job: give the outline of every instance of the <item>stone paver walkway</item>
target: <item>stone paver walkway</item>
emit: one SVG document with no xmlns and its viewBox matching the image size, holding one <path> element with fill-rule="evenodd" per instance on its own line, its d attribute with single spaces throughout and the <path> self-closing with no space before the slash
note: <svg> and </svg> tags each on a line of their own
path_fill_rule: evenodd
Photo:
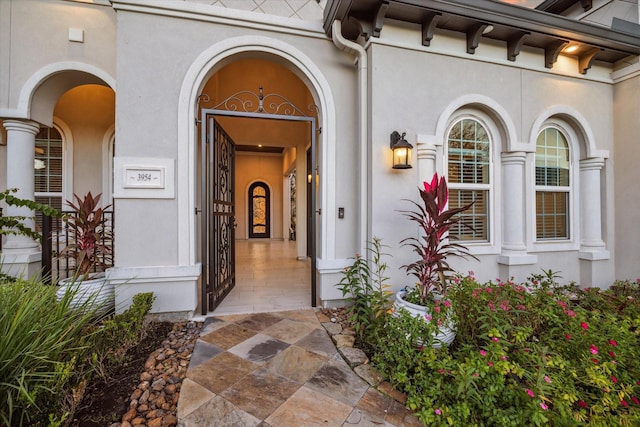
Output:
<svg viewBox="0 0 640 427">
<path fill-rule="evenodd" d="M 418 420 L 399 401 L 380 391 L 395 395 L 388 383 L 378 384 L 366 361 L 364 354 L 350 347 L 354 341 L 342 333 L 340 325 L 330 322 L 321 311 L 306 310 L 209 317 L 205 322 L 194 350 L 180 394 L 177 413 L 178 425 L 182 427 L 231 426 L 291 427 L 322 426 L 420 426 Z"/>
</svg>

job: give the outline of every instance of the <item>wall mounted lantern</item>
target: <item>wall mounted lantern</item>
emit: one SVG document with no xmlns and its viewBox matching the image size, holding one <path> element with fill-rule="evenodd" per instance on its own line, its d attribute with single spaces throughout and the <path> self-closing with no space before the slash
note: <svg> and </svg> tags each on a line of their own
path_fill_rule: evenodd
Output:
<svg viewBox="0 0 640 427">
<path fill-rule="evenodd" d="M 393 169 L 407 169 L 412 168 L 410 163 L 411 157 L 411 149 L 414 147 L 404 139 L 406 132 L 400 134 L 396 131 L 393 131 L 390 136 L 390 147 L 393 152 Z"/>
</svg>

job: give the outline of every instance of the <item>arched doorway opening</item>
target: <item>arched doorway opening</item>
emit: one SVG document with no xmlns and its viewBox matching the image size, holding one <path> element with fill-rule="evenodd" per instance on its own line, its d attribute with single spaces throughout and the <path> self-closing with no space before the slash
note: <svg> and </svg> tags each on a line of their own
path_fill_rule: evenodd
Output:
<svg viewBox="0 0 640 427">
<path fill-rule="evenodd" d="M 205 84 L 199 99 L 201 136 L 199 162 L 201 219 L 200 224 L 200 249 L 203 266 L 203 282 L 201 292 L 202 314 L 215 309 L 218 314 L 253 311 L 271 311 L 315 306 L 315 214 L 316 188 L 307 189 L 307 150 L 311 153 L 312 170 L 317 170 L 317 108 L 313 106 L 313 97 L 305 84 L 285 66 L 270 60 L 240 58 L 226 65 L 210 77 Z M 265 206 L 269 225 L 260 223 L 258 234 L 252 227 L 254 206 Z M 267 190 L 270 203 L 266 207 L 267 198 L 253 198 L 253 189 Z M 307 256 L 307 239 L 313 252 Z M 291 190 L 292 175 L 296 184 Z M 290 216 L 294 211 L 298 220 Z M 307 209 L 307 200 L 312 207 Z"/>
<path fill-rule="evenodd" d="M 268 186 L 265 182 L 259 181 L 254 183 L 249 187 L 248 198 L 248 204 L 249 238 L 270 238 L 270 222 L 271 212 L 270 214 L 271 198 L 270 191 Z"/>
</svg>

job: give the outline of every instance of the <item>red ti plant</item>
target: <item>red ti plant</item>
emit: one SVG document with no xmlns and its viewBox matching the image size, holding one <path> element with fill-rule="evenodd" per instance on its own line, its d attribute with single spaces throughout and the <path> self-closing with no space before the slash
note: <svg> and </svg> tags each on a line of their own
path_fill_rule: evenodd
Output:
<svg viewBox="0 0 640 427">
<path fill-rule="evenodd" d="M 104 243 L 111 239 L 110 233 L 105 225 L 104 209 L 98 206 L 102 194 L 94 196 L 89 191 L 82 199 L 74 193 L 74 197 L 77 204 L 67 200 L 68 205 L 73 209 L 75 215 L 68 216 L 64 219 L 71 230 L 73 242 L 66 246 L 60 255 L 75 259 L 75 280 L 87 280 L 91 273 L 110 266 L 104 261 L 111 258 L 111 247 Z"/>
<path fill-rule="evenodd" d="M 419 304 L 425 304 L 433 297 L 433 293 L 444 295 L 447 289 L 447 281 L 451 279 L 451 274 L 453 270 L 448 263 L 447 258 L 451 256 L 455 256 L 464 258 L 469 257 L 478 260 L 478 258 L 471 254 L 465 246 L 449 241 L 455 236 L 449 236 L 448 233 L 452 227 L 458 224 L 460 220 L 458 214 L 470 208 L 474 202 L 458 208 L 446 209 L 448 198 L 448 187 L 444 176 L 439 178 L 437 172 L 430 183 L 424 181 L 424 189 L 419 189 L 423 205 L 410 201 L 417 208 L 412 211 L 400 211 L 406 216 L 419 225 L 421 237 L 405 238 L 401 243 L 412 247 L 414 252 L 418 254 L 418 261 L 403 266 L 407 272 L 417 277 L 416 289 L 419 294 Z M 472 228 L 463 223 L 464 227 Z"/>
</svg>

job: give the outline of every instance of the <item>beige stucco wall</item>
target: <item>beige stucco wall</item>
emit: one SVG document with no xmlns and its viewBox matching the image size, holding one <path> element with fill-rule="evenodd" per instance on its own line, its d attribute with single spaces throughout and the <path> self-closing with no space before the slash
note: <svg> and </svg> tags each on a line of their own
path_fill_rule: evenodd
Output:
<svg viewBox="0 0 640 427">
<path fill-rule="evenodd" d="M 616 166 L 615 175 L 615 198 L 613 203 L 617 208 L 615 212 L 616 260 L 616 279 L 634 279 L 640 277 L 640 200 L 638 186 L 640 179 L 640 170 L 638 166 L 640 159 L 639 137 L 640 129 L 640 77 L 636 77 L 617 83 L 614 88 L 615 110 L 615 131 L 616 148 L 613 158 Z"/>
<path fill-rule="evenodd" d="M 294 51 L 311 74 L 327 84 L 327 98 L 332 100 L 336 115 L 320 118 L 318 138 L 319 188 L 318 209 L 331 200 L 336 212 L 324 210 L 315 218 L 330 225 L 318 230 L 319 254 L 331 253 L 327 262 L 339 281 L 339 263 L 345 264 L 361 246 L 359 205 L 358 76 L 352 55 L 339 51 L 323 32 L 320 20 L 246 14 L 240 19 L 229 19 L 228 10 L 196 2 L 171 2 L 171 7 L 182 13 L 177 18 L 163 0 L 134 4 L 113 0 L 113 7 L 58 0 L 0 0 L 0 118 L 29 117 L 25 95 L 31 86 L 37 96 L 32 105 L 51 105 L 29 112 L 44 124 L 54 115 L 71 128 L 74 141 L 74 192 L 103 187 L 103 142 L 110 125 L 116 123 L 116 157 L 166 160 L 174 167 L 175 179 L 167 185 L 177 191 L 188 180 L 198 200 L 198 165 L 177 163 L 187 153 L 198 152 L 187 130 L 196 124 L 186 121 L 186 109 L 198 107 L 185 103 L 191 92 L 208 93 L 218 100 L 239 89 L 257 90 L 256 82 L 275 79 L 263 70 L 251 68 L 254 60 L 278 63 L 280 80 L 268 92 L 285 92 L 293 87 L 305 96 L 294 99 L 305 106 L 320 98 L 302 72 L 282 57 Z M 407 140 L 416 146 L 420 137 L 440 145 L 435 168 L 443 172 L 441 128 L 455 105 L 466 102 L 481 108 L 496 125 L 494 162 L 496 190 L 493 246 L 480 255 L 482 262 L 453 263 L 461 271 L 474 270 L 483 281 L 495 278 L 502 271 L 497 261 L 501 248 L 501 206 L 510 202 L 501 195 L 500 152 L 515 144 L 522 150 L 536 139 L 534 126 L 547 112 L 560 110 L 585 126 L 575 128 L 591 139 L 576 147 L 584 159 L 589 151 L 610 152 L 601 175 L 603 238 L 612 258 L 598 261 L 606 273 L 616 262 L 617 278 L 635 277 L 638 236 L 633 238 L 639 205 L 628 194 L 636 180 L 634 139 L 640 98 L 637 77 L 613 87 L 608 69 L 596 62 L 585 76 L 578 74 L 574 59 L 561 57 L 552 70 L 544 69 L 544 53 L 525 47 L 515 63 L 505 61 L 505 46 L 484 39 L 474 55 L 464 54 L 465 37 L 439 34 L 430 47 L 422 46 L 419 26 L 396 26 L 391 22 L 386 23 L 380 39 L 372 39 L 368 47 L 368 194 L 367 220 L 370 236 L 382 237 L 391 255 L 389 271 L 395 288 L 408 284 L 400 267 L 413 259 L 409 249 L 400 245 L 401 240 L 416 233 L 415 227 L 398 212 L 409 205 L 402 199 L 415 199 L 426 170 L 414 149 L 413 170 L 392 171 L 388 137 L 392 131 L 407 132 Z M 179 215 L 190 195 L 178 194 L 168 198 L 116 198 L 116 263 L 117 267 L 193 266 L 197 263 L 197 221 L 190 248 L 196 255 L 186 263 L 176 248 L 183 246 L 185 218 Z M 577 249 L 541 253 L 533 241 L 533 155 L 528 154 L 523 178 L 528 192 L 522 221 L 528 253 L 537 255 L 538 263 L 512 269 L 521 277 L 544 268 L 559 271 L 565 280 L 580 280 L 585 261 L 579 259 Z M 290 152 L 283 158 L 239 159 L 238 203 L 240 213 L 251 177 L 257 169 L 268 170 L 269 184 L 278 194 L 271 208 L 283 209 L 283 174 L 296 163 Z M 106 88 L 91 94 L 65 91 L 74 85 L 89 83 L 113 84 L 118 94 Z M 272 216 L 274 238 L 287 237 L 282 212 Z M 206 88 L 195 87 L 193 66 L 206 63 Z M 221 45 L 233 54 L 219 63 L 206 62 Z M 84 43 L 69 42 L 69 29 L 83 29 Z M 261 45 L 257 41 L 273 41 L 269 47 L 247 51 L 243 45 Z M 239 220 L 238 237 L 246 236 L 246 218 Z M 231 85 L 237 81 L 251 81 L 252 88 Z M 0 165 L 5 163 L 6 148 L 0 145 Z M 74 74 L 55 74 L 67 68 L 82 71 Z M 344 207 L 345 219 L 338 219 L 337 207 Z M 286 46 L 285 53 L 271 47 Z M 252 144 L 261 136 L 251 135 Z"/>
<path fill-rule="evenodd" d="M 176 159 L 179 150 L 189 150 L 187 136 L 178 134 L 176 106 L 185 75 L 190 65 L 205 51 L 218 43 L 237 37 L 252 36 L 274 38 L 303 52 L 322 69 L 322 78 L 328 81 L 335 99 L 337 121 L 336 134 L 339 140 L 329 142 L 340 147 L 340 154 L 334 159 L 322 160 L 334 164 L 337 172 L 336 180 L 340 185 L 329 190 L 330 197 L 335 197 L 350 208 L 348 212 L 356 212 L 354 190 L 356 186 L 353 167 L 356 150 L 356 130 L 353 125 L 356 121 L 356 85 L 352 58 L 339 52 L 319 29 L 316 37 L 304 37 L 294 34 L 275 34 L 268 31 L 189 20 L 118 11 L 118 76 L 117 126 L 116 135 L 118 156 L 135 157 L 155 157 Z M 144 265 L 151 262 L 171 265 L 177 263 L 177 253 L 169 249 L 177 246 L 177 202 L 173 200 L 154 201 L 150 200 L 122 199 L 117 202 L 116 224 L 123 237 L 115 262 L 124 265 Z M 336 257 L 348 257 L 356 248 L 355 215 L 339 222 L 335 230 L 323 230 L 340 237 L 335 245 Z M 162 244 L 151 246 L 143 252 L 137 249 L 137 242 L 156 241 L 159 227 L 164 233 Z M 260 53 L 259 58 L 284 62 L 275 56 Z M 138 213 L 143 213 L 145 222 L 138 221 Z M 248 57 L 251 53 L 245 53 L 237 58 Z M 325 214 L 337 216 L 337 212 L 329 212 Z"/>
<path fill-rule="evenodd" d="M 22 111 L 16 111 L 22 93 L 28 81 L 58 69 L 71 68 L 76 64 L 93 68 L 115 78 L 115 53 L 116 15 L 112 7 L 70 2 L 59 0 L 3 0 L 0 4 L 0 111 L 22 115 Z M 83 29 L 84 39 L 82 43 L 69 41 L 69 29 Z M 56 93 L 53 89 L 50 95 L 56 99 L 63 93 Z"/>
<path fill-rule="evenodd" d="M 401 266 L 413 258 L 409 248 L 400 246 L 401 239 L 417 234 L 415 225 L 403 217 L 399 209 L 411 207 L 401 199 L 417 200 L 421 172 L 414 148 L 413 170 L 391 170 L 391 152 L 389 148 L 389 136 L 392 131 L 407 132 L 407 140 L 417 148 L 418 135 L 425 135 L 429 142 L 439 145 L 435 168 L 441 173 L 446 172 L 442 148 L 447 134 L 437 134 L 439 122 L 446 122 L 455 105 L 473 102 L 469 107 L 482 109 L 496 126 L 493 155 L 495 192 L 493 216 L 493 244 L 478 249 L 480 261 L 452 262 L 461 271 L 474 270 L 482 280 L 490 280 L 501 275 L 497 257 L 500 253 L 502 205 L 510 202 L 501 195 L 502 171 L 500 153 L 512 144 L 527 144 L 535 151 L 534 123 L 550 111 L 560 108 L 575 115 L 592 134 L 592 143 L 597 150 L 613 150 L 613 90 L 610 84 L 585 78 L 576 72 L 575 77 L 554 74 L 540 66 L 540 71 L 481 61 L 471 55 L 467 57 L 431 54 L 421 47 L 417 36 L 414 49 L 389 46 L 382 35 L 379 43 L 375 41 L 368 48 L 371 89 L 371 206 L 371 235 L 380 237 L 390 246 L 393 257 L 390 261 L 393 285 L 398 287 L 410 284 L 401 272 Z M 577 250 L 543 253 L 536 249 L 533 230 L 535 208 L 533 154 L 528 154 L 523 178 L 527 189 L 522 226 L 526 227 L 528 252 L 539 256 L 537 264 L 513 268 L 522 278 L 543 268 L 561 272 L 563 280 L 581 282 L 581 263 Z M 613 221 L 606 221 L 613 217 L 613 169 L 611 161 L 607 161 L 601 178 L 603 194 L 603 238 L 608 249 L 613 252 Z M 582 159 L 587 156 L 587 146 L 577 144 Z M 612 260 L 600 261 L 603 269 L 612 269 Z M 580 225 L 576 222 L 572 235 L 577 236 Z M 581 167 L 574 161 L 573 168 Z M 575 204 L 570 209 L 579 210 Z"/>
<path fill-rule="evenodd" d="M 271 155 L 256 155 L 241 153 L 236 156 L 236 225 L 236 239 L 248 239 L 249 224 L 248 213 L 248 193 L 250 185 L 259 181 L 266 183 L 270 190 L 270 239 L 283 239 L 283 190 L 284 178 L 282 172 L 282 157 Z"/>
</svg>

